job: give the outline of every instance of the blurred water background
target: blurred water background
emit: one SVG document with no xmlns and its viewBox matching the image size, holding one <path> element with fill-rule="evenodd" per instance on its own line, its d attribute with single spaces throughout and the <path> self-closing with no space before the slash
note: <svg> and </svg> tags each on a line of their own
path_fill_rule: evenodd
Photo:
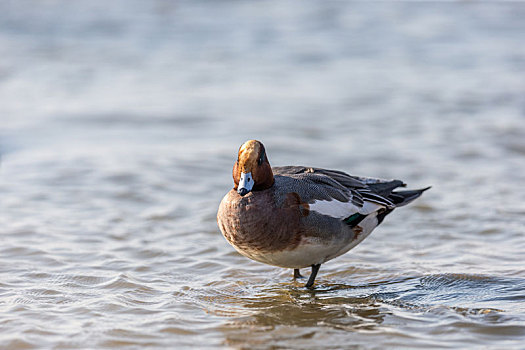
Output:
<svg viewBox="0 0 525 350">
<path fill-rule="evenodd" d="M 124 1 L 8 0 L 0 2 L 0 346 L 5 349 L 146 348 L 328 349 L 443 348 L 523 349 L 525 345 L 525 20 L 525 3 L 460 1 L 437 3 L 318 1 Z M 221 236 L 214 217 L 222 196 L 232 187 L 231 169 L 241 142 L 254 138 L 264 141 L 272 165 L 305 165 L 339 169 L 357 175 L 404 179 L 411 187 L 434 186 L 414 204 L 396 211 L 358 248 L 322 266 L 313 292 L 292 281 L 292 271 L 259 264 L 238 255 Z"/>
</svg>

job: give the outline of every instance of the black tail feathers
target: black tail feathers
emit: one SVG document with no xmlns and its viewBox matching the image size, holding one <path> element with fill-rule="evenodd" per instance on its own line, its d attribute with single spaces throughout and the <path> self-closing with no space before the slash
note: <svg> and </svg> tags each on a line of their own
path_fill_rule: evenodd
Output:
<svg viewBox="0 0 525 350">
<path fill-rule="evenodd" d="M 397 207 L 403 206 L 411 202 L 420 196 L 425 191 L 431 188 L 431 186 L 422 189 L 412 190 L 407 190 L 391 192 L 391 193 L 388 197 L 396 206 Z"/>
</svg>

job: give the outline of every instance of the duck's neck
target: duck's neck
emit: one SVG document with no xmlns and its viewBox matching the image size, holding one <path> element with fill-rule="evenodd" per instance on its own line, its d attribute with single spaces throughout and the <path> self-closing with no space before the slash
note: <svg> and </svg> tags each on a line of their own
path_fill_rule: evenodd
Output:
<svg viewBox="0 0 525 350">
<path fill-rule="evenodd" d="M 263 174 L 265 175 L 260 178 L 264 180 L 255 181 L 255 185 L 253 190 L 258 191 L 266 190 L 267 189 L 271 188 L 274 184 L 275 180 L 270 166 L 263 168 L 265 173 Z"/>
</svg>

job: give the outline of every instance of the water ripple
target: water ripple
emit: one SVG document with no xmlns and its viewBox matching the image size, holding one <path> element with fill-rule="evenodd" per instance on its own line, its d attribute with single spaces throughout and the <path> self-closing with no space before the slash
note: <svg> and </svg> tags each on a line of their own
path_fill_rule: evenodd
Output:
<svg viewBox="0 0 525 350">
<path fill-rule="evenodd" d="M 456 348 L 523 349 L 525 318 L 525 273 L 523 268 L 525 200 L 524 123 L 523 5 L 515 3 L 457 2 L 425 4 L 394 2 L 376 6 L 367 2 L 263 1 L 48 1 L 0 1 L 0 95 L 0 345 L 10 349 L 160 348 L 323 349 Z M 231 170 L 239 144 L 252 137 L 264 140 L 272 165 L 301 164 L 344 170 L 359 175 L 400 178 L 413 187 L 434 185 L 418 202 L 396 211 L 359 247 L 321 267 L 314 290 L 304 289 L 304 281 L 292 281 L 292 271 L 248 261 L 227 244 L 217 228 L 216 213 L 221 197 L 232 187 Z"/>
</svg>

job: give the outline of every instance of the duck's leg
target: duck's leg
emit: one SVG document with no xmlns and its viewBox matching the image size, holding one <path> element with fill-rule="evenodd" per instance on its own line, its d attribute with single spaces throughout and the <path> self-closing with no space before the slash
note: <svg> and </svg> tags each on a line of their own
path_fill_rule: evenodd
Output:
<svg viewBox="0 0 525 350">
<path fill-rule="evenodd" d="M 312 270 L 308 281 L 305 286 L 306 288 L 310 288 L 312 287 L 315 280 L 317 274 L 321 265 L 322 264 L 311 265 Z"/>
<path fill-rule="evenodd" d="M 294 269 L 294 279 L 301 278 L 305 277 L 303 276 L 302 276 L 299 269 Z"/>
</svg>

